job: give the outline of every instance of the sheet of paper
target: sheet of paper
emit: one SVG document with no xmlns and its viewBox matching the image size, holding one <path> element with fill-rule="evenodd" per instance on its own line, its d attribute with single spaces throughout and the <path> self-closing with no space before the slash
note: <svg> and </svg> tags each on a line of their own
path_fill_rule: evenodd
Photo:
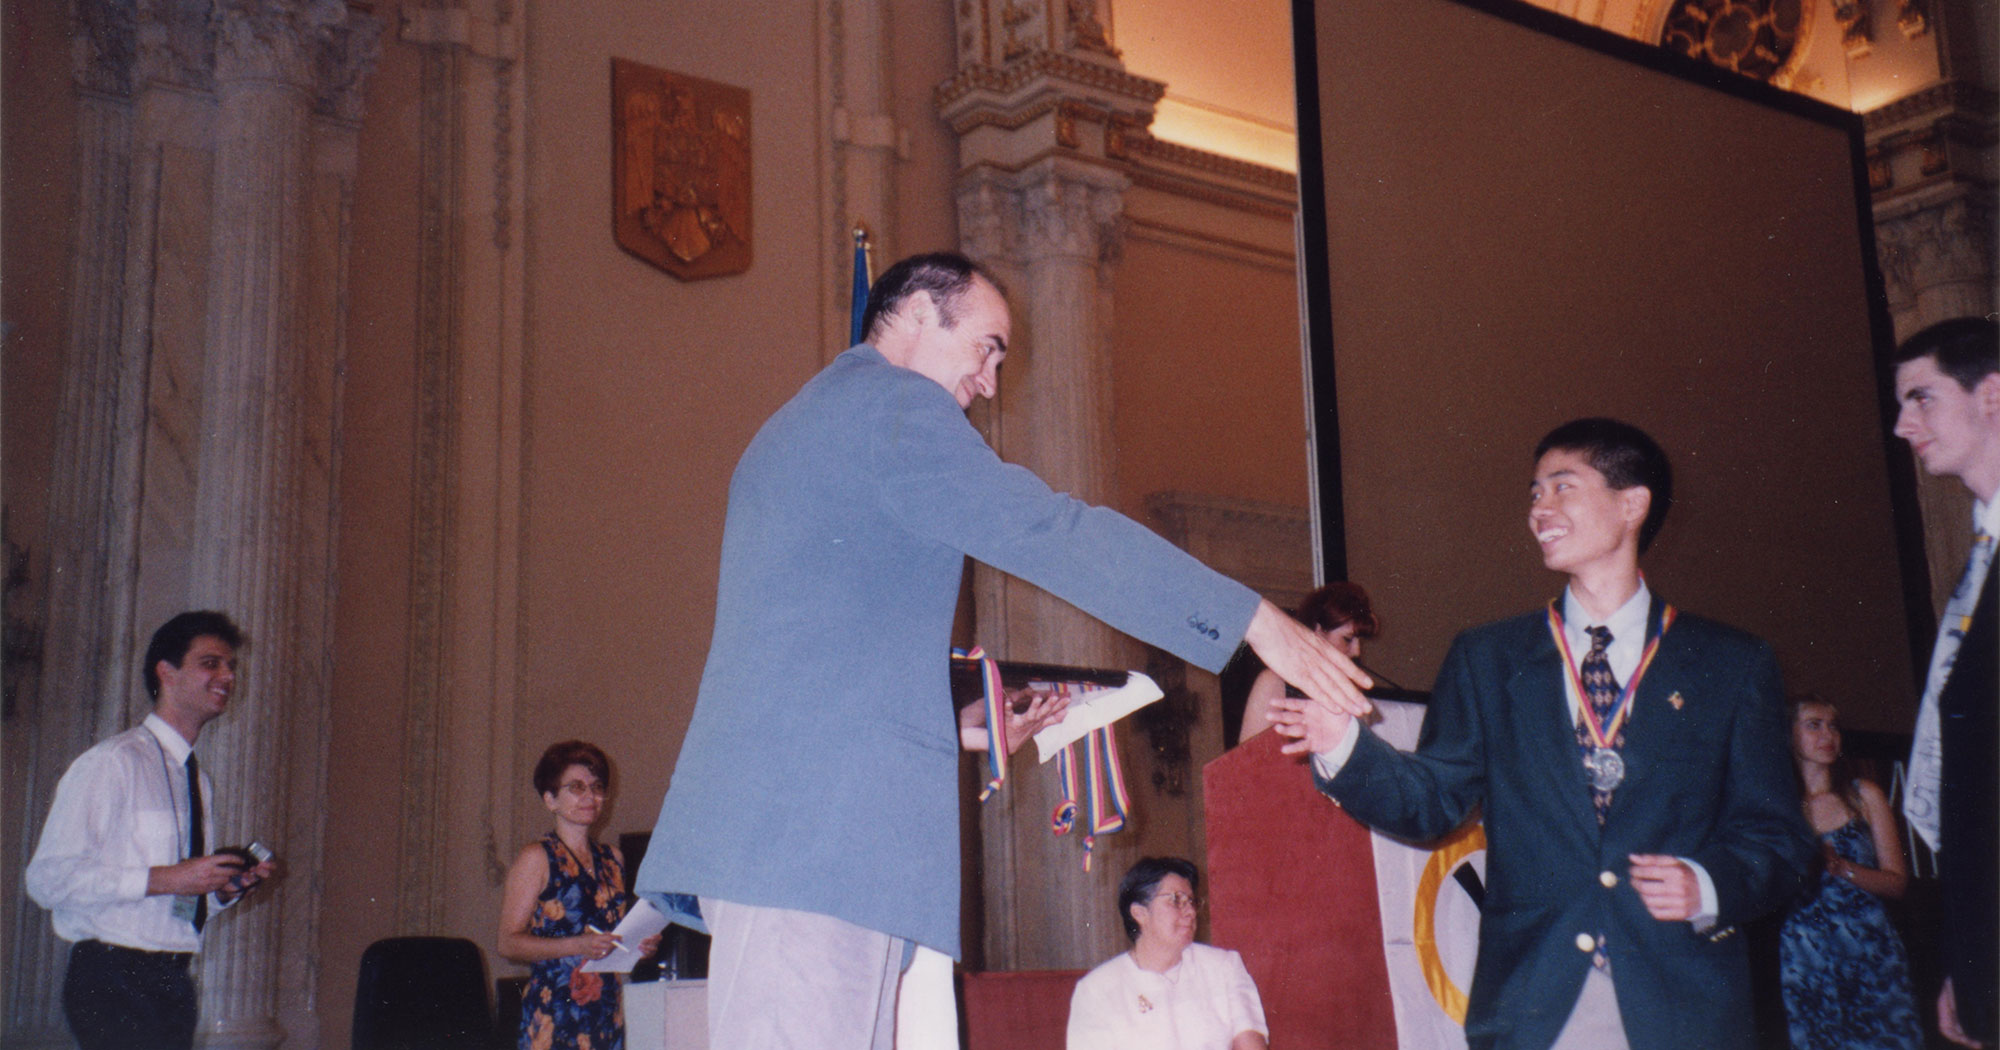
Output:
<svg viewBox="0 0 2000 1050">
<path fill-rule="evenodd" d="M 1046 727 L 1033 737 L 1039 749 L 1039 762 L 1046 763 L 1069 744 L 1098 728 L 1108 725 L 1161 698 L 1164 693 L 1145 673 L 1129 672 L 1126 684 L 1115 688 L 1094 688 L 1072 695 L 1069 708 L 1062 722 Z"/>
<path fill-rule="evenodd" d="M 638 948 L 642 941 L 662 931 L 668 922 L 668 918 L 648 901 L 641 898 L 629 908 L 624 918 L 612 932 L 619 937 L 621 945 L 604 958 L 587 962 L 580 968 L 587 972 L 629 973 L 641 958 Z"/>
</svg>

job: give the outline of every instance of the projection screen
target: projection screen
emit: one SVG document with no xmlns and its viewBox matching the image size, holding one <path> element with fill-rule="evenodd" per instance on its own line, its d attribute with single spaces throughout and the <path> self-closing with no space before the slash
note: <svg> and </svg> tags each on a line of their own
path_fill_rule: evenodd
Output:
<svg viewBox="0 0 2000 1050">
<path fill-rule="evenodd" d="M 1411 687 L 1426 687 L 1456 631 L 1547 603 L 1563 581 L 1542 567 L 1525 522 L 1533 444 L 1555 424 L 1580 415 L 1610 415 L 1645 427 L 1671 454 L 1677 471 L 1677 502 L 1645 565 L 1651 586 L 1681 607 L 1751 630 L 1775 643 L 1791 690 L 1811 689 L 1843 705 L 1860 728 L 1906 731 L 1914 712 L 1912 639 L 1927 647 L 1931 622 L 1914 510 L 1900 511 L 1891 490 L 1910 486 L 1909 467 L 1887 437 L 1878 357 L 1891 340 L 1867 215 L 1858 118 L 1521 5 L 1447 0 L 1302 0 L 1295 6 L 1301 126 L 1302 302 L 1306 318 L 1321 551 L 1327 576 L 1365 584 L 1387 626 L 1369 661 Z"/>
</svg>

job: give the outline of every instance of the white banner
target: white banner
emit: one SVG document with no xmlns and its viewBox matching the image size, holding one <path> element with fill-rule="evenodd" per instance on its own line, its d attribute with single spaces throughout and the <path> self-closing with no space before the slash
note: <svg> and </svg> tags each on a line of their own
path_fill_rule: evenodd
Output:
<svg viewBox="0 0 2000 1050">
<path fill-rule="evenodd" d="M 1400 1050 L 1464 1050 L 1467 1044 L 1462 1028 L 1476 955 L 1480 909 L 1474 894 L 1483 892 L 1485 873 L 1485 835 L 1476 819 L 1439 842 L 1416 847 L 1377 833 L 1372 835 L 1385 952 Z M 1401 701 L 1377 701 L 1382 720 L 1372 728 L 1378 736 L 1402 750 L 1414 750 L 1425 706 Z"/>
</svg>

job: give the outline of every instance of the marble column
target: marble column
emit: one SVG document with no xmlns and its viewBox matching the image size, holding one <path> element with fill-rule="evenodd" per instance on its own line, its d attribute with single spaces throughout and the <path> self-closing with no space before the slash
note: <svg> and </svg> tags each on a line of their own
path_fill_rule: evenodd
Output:
<svg viewBox="0 0 2000 1050">
<path fill-rule="evenodd" d="M 77 93 L 78 245 L 73 261 L 69 356 L 61 390 L 61 427 L 56 434 L 49 495 L 49 609 L 41 681 L 26 729 L 32 738 L 32 766 L 8 809 L 9 819 L 37 832 L 68 759 L 125 725 L 131 673 L 112 657 L 123 653 L 101 640 L 123 636 L 130 603 L 130 574 L 113 570 L 129 557 L 137 500 L 131 488 L 131 438 L 139 426 L 141 378 L 121 348 L 121 315 L 132 138 L 131 69 L 137 34 L 132 8 L 102 0 L 78 3 L 73 76 Z M 7 946 L 4 1042 L 9 1047 L 56 1047 L 68 1043 L 60 1006 L 60 985 L 68 946 L 55 938 L 44 913 L 28 905 Z M 5 861 L 24 866 L 33 847 L 33 834 L 12 837 Z"/>
<path fill-rule="evenodd" d="M 373 57 L 374 24 L 352 21 L 340 0 L 219 0 L 213 7 L 214 56 L 213 193 L 198 452 L 194 480 L 188 602 L 229 611 L 249 635 L 236 703 L 203 734 L 217 797 L 216 827 L 227 837 L 264 839 L 285 859 L 292 874 L 219 925 L 201 957 L 201 1045 L 215 1047 L 272 1047 L 282 1041 L 281 992 L 291 1013 L 310 982 L 297 960 L 313 958 L 316 882 L 330 669 L 325 650 L 330 629 L 340 332 L 339 288 L 345 273 L 342 157 L 326 161 L 315 135 L 316 102 L 335 125 L 358 118 L 358 85 Z M 304 940 L 304 950 L 279 950 L 289 936 Z"/>
<path fill-rule="evenodd" d="M 1055 488 L 1095 504 L 1112 501 L 1117 465 L 1111 432 L 1113 397 L 1107 344 L 1110 278 L 1118 254 L 1125 177 L 1104 167 L 1055 157 L 1016 173 L 978 168 L 961 179 L 958 202 L 962 247 L 1006 282 L 1015 314 L 1014 346 L 1002 371 L 1001 393 L 985 420 L 990 438 L 1003 458 L 1026 466 Z M 1081 830 L 1061 839 L 1049 835 L 1047 816 L 1059 798 L 1054 778 L 1033 774 L 1017 777 L 981 809 L 987 967 L 1001 970 L 1087 966 L 1120 950 L 1124 940 L 1105 905 L 1138 846 L 1137 834 L 1106 835 L 1097 840 L 1091 872 L 1082 871 Z M 1142 648 L 1088 615 L 1040 589 L 982 565 L 974 565 L 975 613 L 979 643 L 1004 658 L 1087 667 L 1143 667 Z M 1120 740 L 1125 756 L 1144 754 L 1129 740 Z M 1127 757 L 1127 769 L 1145 770 L 1146 763 Z"/>
</svg>

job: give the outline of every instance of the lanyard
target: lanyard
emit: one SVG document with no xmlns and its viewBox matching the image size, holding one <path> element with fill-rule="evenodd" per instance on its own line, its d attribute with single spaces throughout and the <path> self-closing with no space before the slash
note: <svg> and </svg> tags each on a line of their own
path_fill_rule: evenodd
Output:
<svg viewBox="0 0 2000 1050">
<path fill-rule="evenodd" d="M 160 759 L 163 780 L 175 818 L 176 854 L 183 859 L 187 859 L 191 852 L 185 836 L 189 828 L 189 821 L 182 820 L 179 805 L 179 796 L 185 792 L 177 789 L 169 769 L 170 763 L 162 741 L 148 728 L 148 733 L 152 738 Z"/>
<path fill-rule="evenodd" d="M 1638 664 L 1606 720 L 1600 724 L 1583 688 L 1578 668 L 1567 639 L 1557 601 L 1551 601 L 1547 614 L 1550 631 L 1564 663 L 1566 690 L 1595 748 L 1609 748 L 1629 718 L 1639 684 L 1656 655 L 1662 638 L 1677 616 L 1675 608 L 1668 604 L 1662 613 L 1659 630 L 1649 639 Z"/>
</svg>

